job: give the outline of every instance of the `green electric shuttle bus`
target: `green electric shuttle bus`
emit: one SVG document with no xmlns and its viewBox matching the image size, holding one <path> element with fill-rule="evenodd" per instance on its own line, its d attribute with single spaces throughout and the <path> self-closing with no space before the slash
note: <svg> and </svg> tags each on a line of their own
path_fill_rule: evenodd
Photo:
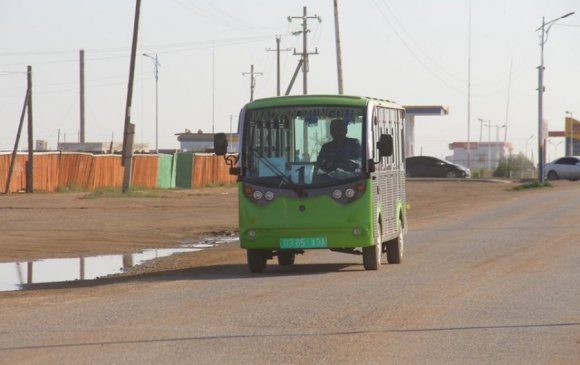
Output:
<svg viewBox="0 0 580 365">
<path fill-rule="evenodd" d="M 227 136 L 220 132 L 213 139 L 216 154 L 225 156 L 230 166 L 230 173 L 237 175 L 239 190 L 239 234 L 241 247 L 247 250 L 247 261 L 251 272 L 263 272 L 269 259 L 276 257 L 279 265 L 293 265 L 296 255 L 311 249 L 329 249 L 333 251 L 362 255 L 363 267 L 368 270 L 378 270 L 384 253 L 388 263 L 400 263 L 403 256 L 403 236 L 407 229 L 404 151 L 404 108 L 396 103 L 376 98 L 338 95 L 306 95 L 267 98 L 253 101 L 245 105 L 239 116 L 239 156 L 227 155 Z"/>
</svg>

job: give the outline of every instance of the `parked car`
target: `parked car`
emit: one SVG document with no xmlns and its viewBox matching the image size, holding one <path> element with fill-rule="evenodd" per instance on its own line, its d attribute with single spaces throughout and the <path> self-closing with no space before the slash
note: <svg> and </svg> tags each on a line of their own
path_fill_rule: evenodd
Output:
<svg viewBox="0 0 580 365">
<path fill-rule="evenodd" d="M 458 164 L 451 163 L 431 156 L 414 156 L 406 159 L 406 173 L 407 177 L 434 177 L 457 178 L 464 178 L 470 176 L 470 170 L 467 168 Z"/>
<path fill-rule="evenodd" d="M 576 156 L 570 156 L 568 157 L 562 157 L 555 160 L 549 163 L 545 164 L 544 172 L 549 180 L 565 179 L 572 180 L 576 180 L 580 179 L 580 157 Z"/>
</svg>

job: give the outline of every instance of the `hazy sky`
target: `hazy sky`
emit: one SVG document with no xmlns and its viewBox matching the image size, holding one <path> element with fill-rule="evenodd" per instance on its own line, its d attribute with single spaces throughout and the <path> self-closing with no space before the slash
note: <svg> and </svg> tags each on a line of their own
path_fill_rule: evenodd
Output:
<svg viewBox="0 0 580 365">
<path fill-rule="evenodd" d="M 308 15 L 320 15 L 323 21 L 309 20 L 309 50 L 318 49 L 319 54 L 310 56 L 309 94 L 337 92 L 336 59 L 332 0 L 142 0 L 138 56 L 136 62 L 132 120 L 136 125 L 136 141 L 155 146 L 155 83 L 152 60 L 141 55 L 145 52 L 159 55 L 159 148 L 178 148 L 175 133 L 201 130 L 229 131 L 232 115 L 236 129 L 238 111 L 250 99 L 250 77 L 242 75 L 253 64 L 257 73 L 255 98 L 276 95 L 276 53 L 265 51 L 276 46 L 275 35 L 281 35 L 281 46 L 302 52 L 302 38 L 291 33 L 300 29 L 300 19 L 288 23 L 287 16 L 302 16 L 303 6 L 308 7 Z M 48 140 L 50 148 L 55 148 L 59 129 L 62 141 L 77 142 L 79 126 L 79 49 L 85 49 L 86 141 L 122 141 L 135 0 L 0 0 L 0 150 L 12 150 L 26 88 L 26 65 L 33 66 L 34 139 Z M 417 118 L 415 153 L 443 157 L 449 155 L 448 143 L 467 140 L 468 112 L 469 0 L 339 0 L 345 93 L 385 98 L 404 104 L 440 104 L 449 106 L 449 116 Z M 538 112 L 537 93 L 540 52 L 538 28 L 544 15 L 547 21 L 580 9 L 579 0 L 471 0 L 471 141 L 480 141 L 480 118 L 497 125 L 509 124 L 507 139 L 513 143 L 516 152 L 537 149 Z M 563 130 L 566 110 L 580 118 L 580 13 L 561 20 L 550 29 L 544 51 L 545 73 L 544 116 L 549 122 L 550 130 Z M 282 92 L 286 90 L 299 59 L 293 52 L 281 52 Z M 556 138 L 547 145 L 548 159 L 564 153 L 563 146 Z M 296 79 L 292 94 L 302 94 L 302 75 Z M 26 148 L 26 127 L 19 146 Z M 488 140 L 488 130 L 484 127 L 483 142 Z M 495 127 L 490 137 L 495 140 Z"/>
</svg>

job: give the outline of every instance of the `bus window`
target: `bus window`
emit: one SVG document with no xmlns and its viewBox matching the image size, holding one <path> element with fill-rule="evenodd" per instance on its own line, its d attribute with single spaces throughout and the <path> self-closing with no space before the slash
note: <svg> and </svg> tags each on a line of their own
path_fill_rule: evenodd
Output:
<svg viewBox="0 0 580 365">
<path fill-rule="evenodd" d="M 363 109 L 343 107 L 305 107 L 299 108 L 290 107 L 249 111 L 246 117 L 246 133 L 244 133 L 244 164 L 247 178 L 276 177 L 286 183 L 309 184 L 328 182 L 343 179 L 351 179 L 361 174 L 362 161 L 363 121 Z M 333 122 L 340 130 L 344 130 L 344 134 L 338 142 L 333 135 Z M 300 171 L 299 177 L 295 171 Z M 315 174 L 320 178 L 315 180 Z M 275 179 L 271 179 L 274 184 Z"/>
</svg>

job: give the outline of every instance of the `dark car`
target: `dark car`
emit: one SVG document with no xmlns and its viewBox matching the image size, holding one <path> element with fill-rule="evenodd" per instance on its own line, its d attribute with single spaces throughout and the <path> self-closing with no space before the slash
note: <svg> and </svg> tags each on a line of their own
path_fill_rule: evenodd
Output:
<svg viewBox="0 0 580 365">
<path fill-rule="evenodd" d="M 470 170 L 463 166 L 445 161 L 431 156 L 414 156 L 406 159 L 406 173 L 407 177 L 432 177 L 455 178 L 462 178 L 470 176 Z"/>
</svg>

